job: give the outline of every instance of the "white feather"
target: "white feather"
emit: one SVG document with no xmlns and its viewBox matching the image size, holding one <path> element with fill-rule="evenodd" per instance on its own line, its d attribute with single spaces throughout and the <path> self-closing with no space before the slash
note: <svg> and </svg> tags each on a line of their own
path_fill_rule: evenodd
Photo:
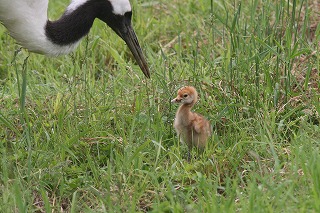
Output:
<svg viewBox="0 0 320 213">
<path fill-rule="evenodd" d="M 129 1 L 127 0 L 109 0 L 109 1 L 112 5 L 113 9 L 113 13 L 117 15 L 123 15 L 127 12 L 131 11 L 131 6 Z"/>
<path fill-rule="evenodd" d="M 72 1 L 68 7 L 67 6 L 66 12 L 68 13 L 73 11 L 79 7 L 80 6 L 87 2 L 89 0 L 72 0 Z"/>
</svg>

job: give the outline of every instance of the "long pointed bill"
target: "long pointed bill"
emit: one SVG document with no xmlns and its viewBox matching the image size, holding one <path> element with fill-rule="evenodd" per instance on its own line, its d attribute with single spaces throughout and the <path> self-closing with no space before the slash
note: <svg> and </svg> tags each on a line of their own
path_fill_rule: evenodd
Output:
<svg viewBox="0 0 320 213">
<path fill-rule="evenodd" d="M 147 78 L 150 78 L 150 74 L 148 66 L 143 54 L 139 43 L 136 35 L 131 25 L 127 25 L 126 27 L 126 31 L 125 33 L 121 32 L 118 32 L 118 33 L 123 40 L 124 40 L 131 51 L 134 57 L 141 69 L 144 74 Z"/>
</svg>

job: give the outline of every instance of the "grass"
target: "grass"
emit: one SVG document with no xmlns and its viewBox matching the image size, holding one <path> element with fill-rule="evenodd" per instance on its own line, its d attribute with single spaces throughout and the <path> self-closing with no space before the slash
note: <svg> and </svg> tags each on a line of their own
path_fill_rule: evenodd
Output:
<svg viewBox="0 0 320 213">
<path fill-rule="evenodd" d="M 320 212 L 320 122 L 319 45 L 320 41 L 319 2 L 308 0 L 224 1 L 220 0 L 180 1 L 159 0 L 155 1 L 131 1 L 134 10 L 133 23 L 148 60 L 152 75 L 151 80 L 145 79 L 123 42 L 100 21 L 96 21 L 88 37 L 84 39 L 73 55 L 49 58 L 22 50 L 18 52 L 19 47 L 1 25 L 0 30 L 0 149 L 1 155 L 0 174 L 0 212 L 193 212 Z M 205 152 L 188 162 L 186 158 L 186 146 L 179 143 L 172 126 L 176 107 L 169 102 L 181 85 L 194 85 L 199 90 L 200 100 L 194 109 L 210 119 L 215 128 Z M 61 15 L 68 1 L 51 1 L 49 15 L 54 19 Z"/>
</svg>

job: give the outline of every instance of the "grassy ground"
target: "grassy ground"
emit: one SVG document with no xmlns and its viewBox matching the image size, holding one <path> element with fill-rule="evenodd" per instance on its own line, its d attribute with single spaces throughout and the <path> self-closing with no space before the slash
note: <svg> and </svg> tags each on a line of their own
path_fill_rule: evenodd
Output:
<svg viewBox="0 0 320 213">
<path fill-rule="evenodd" d="M 0 151 L 1 155 L 0 172 L 0 212 L 132 212 L 136 211 L 179 212 L 320 212 L 320 135 L 319 118 L 320 108 L 319 53 L 320 35 L 319 16 L 320 6 L 317 0 L 281 1 L 270 0 L 232 1 L 217 0 L 183 1 L 174 0 L 142 1 L 132 0 L 134 12 L 133 20 L 135 28 L 149 63 L 152 76 L 150 80 L 145 79 L 123 42 L 100 21 L 96 21 L 92 30 L 73 54 L 56 58 L 50 58 L 22 51 L 15 53 L 19 48 L 6 32 L 4 27 L 0 26 Z M 209 118 L 214 126 L 214 133 L 204 153 L 193 158 L 189 163 L 186 159 L 186 145 L 179 144 L 172 125 L 177 106 L 169 104 L 181 85 L 193 85 L 199 90 L 200 100 L 194 109 Z M 69 1 L 62 1 L 51 1 L 49 14 L 51 18 L 58 18 Z M 22 86 L 27 78 L 25 91 Z"/>
</svg>

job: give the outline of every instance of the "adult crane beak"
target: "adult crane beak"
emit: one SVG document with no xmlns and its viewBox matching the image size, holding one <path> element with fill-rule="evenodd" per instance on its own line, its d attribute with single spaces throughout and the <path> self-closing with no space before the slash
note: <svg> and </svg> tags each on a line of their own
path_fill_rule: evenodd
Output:
<svg viewBox="0 0 320 213">
<path fill-rule="evenodd" d="M 135 32 L 134 31 L 130 22 L 127 22 L 124 27 L 117 29 L 119 30 L 115 30 L 118 35 L 124 40 L 131 51 L 134 57 L 141 69 L 144 74 L 147 78 L 150 78 L 150 74 L 148 66 L 146 61 L 139 43 Z"/>
</svg>

